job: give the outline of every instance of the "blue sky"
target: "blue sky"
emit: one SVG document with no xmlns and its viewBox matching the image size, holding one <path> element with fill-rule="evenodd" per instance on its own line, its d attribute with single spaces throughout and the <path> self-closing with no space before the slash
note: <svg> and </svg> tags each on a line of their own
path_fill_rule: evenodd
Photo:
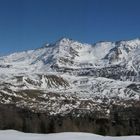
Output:
<svg viewBox="0 0 140 140">
<path fill-rule="evenodd" d="M 123 39 L 131 39 L 135 38 L 140 37 L 140 0 L 0 0 L 0 54 L 5 54 L 13 52 L 18 51 L 37 48 L 46 42 L 53 42 L 57 40 L 62 37 L 72 38 L 72 39 L 87 43 L 93 43 L 104 40 L 113 41 Z"/>
</svg>

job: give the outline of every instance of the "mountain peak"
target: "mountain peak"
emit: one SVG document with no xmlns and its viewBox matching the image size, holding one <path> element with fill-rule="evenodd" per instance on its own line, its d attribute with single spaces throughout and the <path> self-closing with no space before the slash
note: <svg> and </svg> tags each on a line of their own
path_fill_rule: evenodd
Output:
<svg viewBox="0 0 140 140">
<path fill-rule="evenodd" d="M 68 38 L 62 37 L 64 38 L 60 38 L 57 42 L 56 40 L 56 44 L 61 44 L 59 45 L 64 44 L 68 43 L 73 42 L 73 40 Z"/>
</svg>

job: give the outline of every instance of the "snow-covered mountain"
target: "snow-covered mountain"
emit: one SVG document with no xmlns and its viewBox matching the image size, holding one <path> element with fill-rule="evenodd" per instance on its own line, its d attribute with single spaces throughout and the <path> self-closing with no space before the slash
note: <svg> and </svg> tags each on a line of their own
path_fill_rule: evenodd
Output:
<svg viewBox="0 0 140 140">
<path fill-rule="evenodd" d="M 129 41 L 107 42 L 100 42 L 93 45 L 85 44 L 80 43 L 76 41 L 64 38 L 60 40 L 53 44 L 47 44 L 43 47 L 35 50 L 31 50 L 17 53 L 14 53 L 10 55 L 2 57 L 0 57 L 0 61 L 1 67 L 10 67 L 17 70 L 24 72 L 24 71 L 39 72 L 50 71 L 50 67 L 53 65 L 57 65 L 59 68 L 63 67 L 76 69 L 81 68 L 98 68 L 105 67 L 113 65 L 122 64 L 127 64 L 128 67 L 134 69 L 135 71 L 139 68 L 133 68 L 133 63 L 139 58 L 140 40 L 140 39 L 131 40 Z"/>
<path fill-rule="evenodd" d="M 79 116 L 83 111 L 95 113 L 101 117 L 108 118 L 111 116 L 112 109 L 114 105 L 120 106 L 126 108 L 139 106 L 140 94 L 140 39 L 136 39 L 128 41 L 108 42 L 99 42 L 92 45 L 88 44 L 84 44 L 67 38 L 63 38 L 52 44 L 47 44 L 40 48 L 33 50 L 15 53 L 5 56 L 0 57 L 0 100 L 1 104 L 13 104 L 17 107 L 22 108 L 27 108 L 33 112 L 44 112 L 50 115 L 57 115 L 59 114 L 63 116 L 71 113 Z"/>
<path fill-rule="evenodd" d="M 5 88 L 14 92 L 27 89 L 34 90 L 43 90 L 45 93 L 50 92 L 68 93 L 68 95 L 75 94 L 83 98 L 91 98 L 95 100 L 95 97 L 101 98 L 106 97 L 110 99 L 112 97 L 117 97 L 127 99 L 139 99 L 140 93 L 139 95 L 140 88 L 139 90 L 140 83 L 139 85 L 140 78 L 139 74 L 140 64 L 140 39 L 136 39 L 128 41 L 108 42 L 100 42 L 93 45 L 83 44 L 73 40 L 65 38 L 63 38 L 53 44 L 47 44 L 41 48 L 35 50 L 31 50 L 22 52 L 14 53 L 7 56 L 0 57 L 0 67 L 1 91 L 6 92 Z M 21 96 L 20 94 L 16 96 Z"/>
</svg>

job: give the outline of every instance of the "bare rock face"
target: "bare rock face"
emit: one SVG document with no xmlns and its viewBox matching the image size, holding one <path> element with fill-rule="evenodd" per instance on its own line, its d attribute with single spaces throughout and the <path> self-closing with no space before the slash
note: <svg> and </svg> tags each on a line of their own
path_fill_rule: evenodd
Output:
<svg viewBox="0 0 140 140">
<path fill-rule="evenodd" d="M 85 44 L 69 39 L 64 38 L 53 44 L 48 44 L 41 48 L 35 50 L 31 50 L 18 53 L 11 54 L 7 56 L 0 57 L 0 129 L 14 129 L 26 132 L 48 133 L 55 132 L 73 131 L 90 132 L 105 135 L 125 135 L 140 134 L 140 79 L 140 40 L 138 39 L 128 41 L 108 42 L 100 42 L 93 45 Z"/>
</svg>

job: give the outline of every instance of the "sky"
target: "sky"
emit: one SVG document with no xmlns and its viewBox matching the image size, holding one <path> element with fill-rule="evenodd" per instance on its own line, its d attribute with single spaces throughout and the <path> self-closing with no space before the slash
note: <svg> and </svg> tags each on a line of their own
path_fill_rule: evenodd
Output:
<svg viewBox="0 0 140 140">
<path fill-rule="evenodd" d="M 63 37 L 64 37 L 80 41 L 80 42 L 92 44 L 99 41 L 114 41 L 126 39 L 126 40 L 140 37 L 140 0 L 0 0 L 0 55 L 11 53 L 17 51 L 27 50 L 41 47 L 45 43 L 51 43 L 56 41 Z"/>
</svg>

